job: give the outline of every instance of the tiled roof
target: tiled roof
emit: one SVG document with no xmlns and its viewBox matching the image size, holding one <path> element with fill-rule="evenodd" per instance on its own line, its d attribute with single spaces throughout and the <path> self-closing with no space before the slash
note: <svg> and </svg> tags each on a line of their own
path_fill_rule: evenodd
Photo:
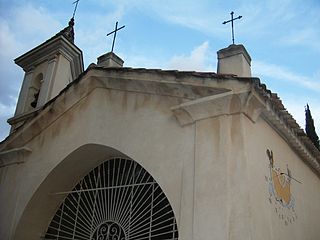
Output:
<svg viewBox="0 0 320 240">
<path fill-rule="evenodd" d="M 270 106 L 275 114 L 273 117 L 272 114 L 265 113 L 265 117 L 275 125 L 279 127 L 279 131 L 284 135 L 286 135 L 287 139 L 296 152 L 304 159 L 309 158 L 313 158 L 312 162 L 308 161 L 308 165 L 309 164 L 316 168 L 319 175 L 320 171 L 320 152 L 315 146 L 306 134 L 304 130 L 298 125 L 296 121 L 290 113 L 286 109 L 278 95 L 274 93 L 267 89 L 266 85 L 261 83 L 259 79 L 253 79 L 253 81 L 255 88 Z"/>
</svg>

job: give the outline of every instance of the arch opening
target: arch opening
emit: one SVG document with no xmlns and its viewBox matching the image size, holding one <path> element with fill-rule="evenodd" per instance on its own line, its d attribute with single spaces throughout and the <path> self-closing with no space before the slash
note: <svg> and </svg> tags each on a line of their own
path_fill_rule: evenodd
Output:
<svg viewBox="0 0 320 240">
<path fill-rule="evenodd" d="M 158 240 L 165 239 L 178 239 L 178 232 L 177 225 L 173 210 L 167 198 L 161 188 L 151 175 L 140 165 L 135 161 L 125 158 L 112 158 L 103 162 L 92 170 L 83 178 L 79 181 L 72 191 L 56 193 L 65 195 L 64 201 L 59 207 L 50 223 L 45 235 L 45 239 L 106 239 L 117 239 L 121 240 L 148 239 Z"/>
<path fill-rule="evenodd" d="M 38 103 L 38 100 L 40 92 L 41 85 L 43 81 L 43 75 L 44 74 L 40 73 L 33 79 L 31 86 L 29 90 L 29 95 L 30 101 L 29 99 L 30 104 L 29 108 L 36 108 Z"/>
</svg>

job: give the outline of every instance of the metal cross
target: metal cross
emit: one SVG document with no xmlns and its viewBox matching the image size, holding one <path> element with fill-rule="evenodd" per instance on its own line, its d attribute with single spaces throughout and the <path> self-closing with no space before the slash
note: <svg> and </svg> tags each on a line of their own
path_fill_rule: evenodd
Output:
<svg viewBox="0 0 320 240">
<path fill-rule="evenodd" d="M 75 6 L 72 18 L 74 18 L 77 8 L 78 4 L 80 0 L 77 0 L 72 3 L 75 4 Z"/>
<path fill-rule="evenodd" d="M 232 41 L 234 45 L 234 26 L 233 24 L 234 20 L 240 19 L 243 17 L 241 16 L 236 17 L 238 18 L 233 18 L 234 13 L 233 11 L 229 14 L 231 14 L 231 20 L 225 21 L 221 24 L 225 24 L 231 22 L 232 30 Z"/>
<path fill-rule="evenodd" d="M 116 35 L 117 31 L 118 31 L 125 27 L 125 25 L 119 28 L 118 27 L 118 22 L 116 22 L 115 29 L 115 30 L 107 34 L 107 36 L 112 35 L 110 34 L 114 34 L 114 36 L 112 46 L 111 52 L 113 52 L 115 40 L 116 39 Z"/>
</svg>

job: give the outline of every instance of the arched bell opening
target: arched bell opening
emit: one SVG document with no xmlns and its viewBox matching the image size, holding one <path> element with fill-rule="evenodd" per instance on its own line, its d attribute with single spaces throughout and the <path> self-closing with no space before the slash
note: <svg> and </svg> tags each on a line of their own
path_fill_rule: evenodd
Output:
<svg viewBox="0 0 320 240">
<path fill-rule="evenodd" d="M 29 110 L 37 107 L 40 91 L 41 86 L 44 77 L 42 73 L 39 73 L 32 81 L 32 83 L 29 89 L 28 100 L 28 106 L 27 106 Z"/>
</svg>

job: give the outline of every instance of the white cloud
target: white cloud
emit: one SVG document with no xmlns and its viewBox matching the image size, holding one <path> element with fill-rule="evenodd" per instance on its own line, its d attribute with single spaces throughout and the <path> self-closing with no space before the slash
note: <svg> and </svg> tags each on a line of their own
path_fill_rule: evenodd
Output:
<svg viewBox="0 0 320 240">
<path fill-rule="evenodd" d="M 52 36 L 62 28 L 61 24 L 50 15 L 49 12 L 42 8 L 37 8 L 29 4 L 22 7 L 13 8 L 8 10 L 10 13 L 10 18 L 0 18 L 0 37 L 1 55 L 11 60 L 21 54 L 21 53 L 34 47 L 48 38 Z"/>
<path fill-rule="evenodd" d="M 12 116 L 13 113 L 15 109 L 15 104 L 13 105 L 6 105 L 0 102 L 0 117 L 7 117 Z"/>
<path fill-rule="evenodd" d="M 304 76 L 289 70 L 284 67 L 277 65 L 273 64 L 265 63 L 261 61 L 253 61 L 253 69 L 254 75 L 261 76 L 269 77 L 275 79 L 283 81 L 291 82 L 301 86 L 302 87 L 319 92 L 320 92 L 320 82 L 316 79 L 316 75 L 313 77 Z"/>
<path fill-rule="evenodd" d="M 25 34 L 29 37 L 33 36 L 34 37 L 38 37 L 42 38 L 44 36 L 51 36 L 54 32 L 54 31 L 62 28 L 61 24 L 45 9 L 41 7 L 36 7 L 32 5 L 28 4 L 28 5 L 14 9 L 13 14 L 13 26 L 19 29 L 18 33 L 25 35 Z"/>
<path fill-rule="evenodd" d="M 8 58 L 12 58 L 17 52 L 17 50 L 21 49 L 21 45 L 16 39 L 10 28 L 9 23 L 2 19 L 0 19 L 0 46 L 1 52 L 0 50 L 0 55 L 3 59 L 3 57 Z"/>
<path fill-rule="evenodd" d="M 209 52 L 209 44 L 208 42 L 204 42 L 199 46 L 194 49 L 190 54 L 191 55 L 184 55 L 174 56 L 170 61 L 169 59 L 168 67 L 171 69 L 184 70 L 205 71 L 213 71 L 211 66 L 208 64 L 209 60 L 210 53 Z"/>
<path fill-rule="evenodd" d="M 320 9 L 320 5 L 312 1 L 294 0 L 281 0 L 255 1 L 241 0 L 233 2 L 225 1 L 225 2 L 205 0 L 199 2 L 190 0 L 178 1 L 164 0 L 160 1 L 140 0 L 124 1 L 118 0 L 128 11 L 131 9 L 138 9 L 155 18 L 159 18 L 164 21 L 193 29 L 218 39 L 229 40 L 230 31 L 230 27 L 221 24 L 222 22 L 230 17 L 229 13 L 231 9 L 235 11 L 236 15 L 243 15 L 242 19 L 236 23 L 236 40 L 241 39 L 245 42 L 253 42 L 253 39 L 263 41 L 267 38 L 270 44 L 278 44 L 287 39 L 293 44 L 294 38 L 299 38 L 300 45 L 302 44 L 306 46 L 319 49 L 318 38 L 315 34 L 319 35 L 316 30 L 320 24 L 318 15 Z M 316 33 L 300 31 L 306 27 L 312 29 Z M 303 34 L 305 37 L 301 38 Z"/>
<path fill-rule="evenodd" d="M 119 1 L 114 1 L 116 5 L 121 5 L 127 13 L 132 10 L 136 12 L 137 10 L 144 13 L 143 14 L 151 16 L 153 18 L 157 18 L 167 22 L 179 25 L 193 29 L 203 32 L 212 34 L 217 35 L 215 26 L 219 26 L 223 24 L 212 24 L 215 23 L 222 23 L 225 13 L 219 10 L 218 4 L 213 3 L 210 1 L 201 1 L 201 3 L 191 0 L 178 1 L 166 0 L 159 1 L 141 0 L 137 0 L 125 1 L 117 0 Z"/>
<path fill-rule="evenodd" d="M 318 29 L 309 28 L 306 28 L 302 29 L 296 29 L 292 31 L 286 36 L 281 39 L 280 38 L 280 42 L 286 45 L 295 46 L 302 46 L 309 47 L 320 52 L 320 46 L 318 43 L 320 35 L 320 30 Z"/>
</svg>

